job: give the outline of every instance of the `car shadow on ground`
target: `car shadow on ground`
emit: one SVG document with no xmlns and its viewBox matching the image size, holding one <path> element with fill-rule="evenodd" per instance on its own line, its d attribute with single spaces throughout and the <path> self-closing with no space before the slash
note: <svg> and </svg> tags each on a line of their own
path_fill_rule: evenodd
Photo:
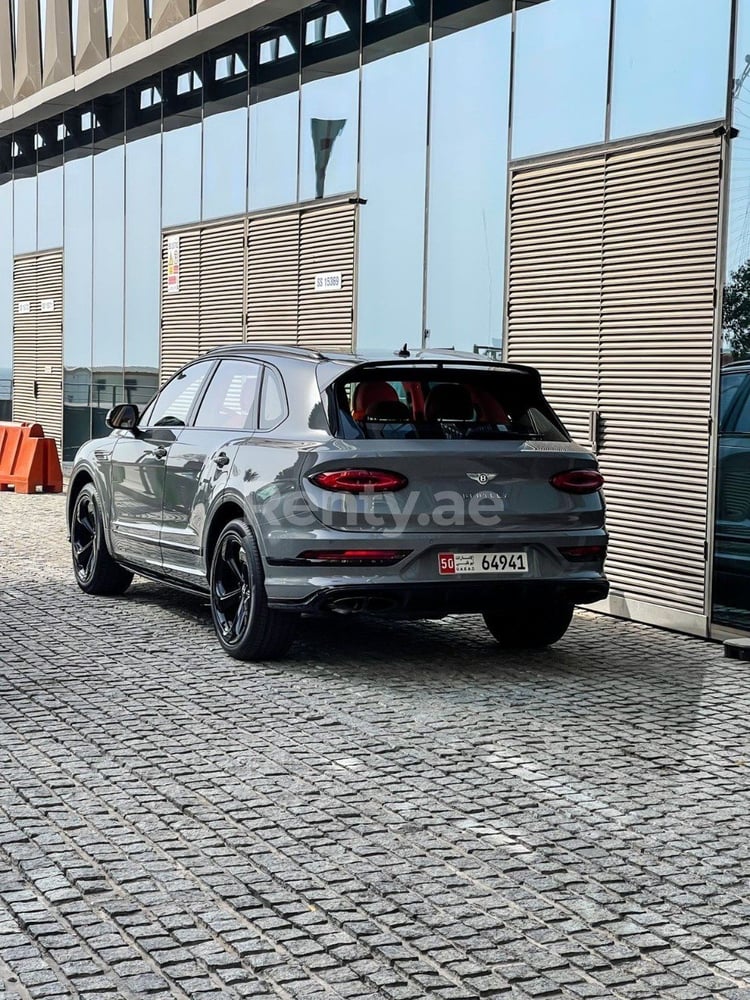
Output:
<svg viewBox="0 0 750 1000">
<path fill-rule="evenodd" d="M 584 726 L 595 726 L 617 718 L 638 728 L 647 727 L 657 734 L 690 737 L 700 711 L 706 671 L 721 657 L 721 648 L 715 644 L 590 612 L 576 615 L 567 635 L 555 646 L 538 650 L 502 650 L 485 629 L 480 616 L 455 616 L 437 621 L 405 621 L 361 615 L 301 619 L 299 634 L 288 655 L 272 667 L 300 680 L 351 685 L 398 687 L 421 697 L 436 697 L 447 708 L 457 691 L 462 699 L 481 694 L 483 712 L 502 706 L 541 703 L 551 691 L 567 705 L 571 717 L 579 718 Z M 207 600 L 150 583 L 138 584 L 128 594 L 130 602 L 158 607 L 179 619 L 189 619 L 210 642 L 214 631 Z M 255 668 L 237 662 L 238 672 Z"/>
</svg>

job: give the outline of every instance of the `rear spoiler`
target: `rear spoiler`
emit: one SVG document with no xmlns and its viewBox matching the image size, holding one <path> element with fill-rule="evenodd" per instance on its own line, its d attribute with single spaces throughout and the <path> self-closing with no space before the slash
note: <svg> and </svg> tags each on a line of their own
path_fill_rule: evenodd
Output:
<svg viewBox="0 0 750 1000">
<path fill-rule="evenodd" d="M 541 377 L 537 369 L 529 366 L 499 362 L 488 359 L 452 358 L 400 358 L 396 356 L 392 359 L 386 359 L 347 364 L 339 361 L 322 362 L 317 369 L 318 385 L 322 392 L 343 375 L 356 377 L 358 373 L 385 368 L 401 373 L 416 368 L 431 368 L 439 370 L 481 369 L 503 373 L 517 373 L 528 378 L 537 389 L 541 392 Z"/>
</svg>

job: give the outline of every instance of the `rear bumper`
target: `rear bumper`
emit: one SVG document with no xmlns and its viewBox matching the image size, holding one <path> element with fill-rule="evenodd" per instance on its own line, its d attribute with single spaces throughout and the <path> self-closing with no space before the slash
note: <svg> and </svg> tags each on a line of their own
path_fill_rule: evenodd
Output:
<svg viewBox="0 0 750 1000">
<path fill-rule="evenodd" d="M 567 580 L 517 580 L 482 582 L 403 583 L 341 586 L 322 588 L 303 600 L 270 600 L 271 606 L 279 610 L 317 614 L 365 612 L 410 617 L 440 617 L 450 614 L 469 614 L 518 607 L 538 607 L 541 613 L 549 603 L 564 601 L 573 604 L 588 604 L 603 600 L 609 593 L 609 583 L 604 577 L 587 579 Z"/>
</svg>

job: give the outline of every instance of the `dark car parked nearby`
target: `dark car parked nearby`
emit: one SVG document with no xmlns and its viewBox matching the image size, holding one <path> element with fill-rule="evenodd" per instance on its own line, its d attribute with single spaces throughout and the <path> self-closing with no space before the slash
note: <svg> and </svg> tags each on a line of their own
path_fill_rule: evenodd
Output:
<svg viewBox="0 0 750 1000">
<path fill-rule="evenodd" d="M 714 601 L 725 606 L 750 610 L 750 360 L 725 365 L 721 374 L 714 572 Z"/>
<path fill-rule="evenodd" d="M 219 349 L 191 363 L 169 381 L 140 415 L 134 405 L 118 405 L 107 416 L 112 435 L 83 445 L 76 458 L 68 492 L 68 515 L 76 580 L 85 592 L 100 594 L 124 593 L 135 572 L 209 596 L 218 639 L 228 653 L 242 660 L 278 657 L 289 647 L 299 614 L 369 613 L 436 618 L 452 613 L 482 613 L 493 636 L 506 646 L 541 646 L 556 641 L 569 626 L 574 603 L 591 603 L 606 596 L 604 507 L 595 457 L 570 438 L 544 398 L 536 370 L 449 351 L 398 355 L 377 360 L 279 346 L 249 345 Z"/>
</svg>

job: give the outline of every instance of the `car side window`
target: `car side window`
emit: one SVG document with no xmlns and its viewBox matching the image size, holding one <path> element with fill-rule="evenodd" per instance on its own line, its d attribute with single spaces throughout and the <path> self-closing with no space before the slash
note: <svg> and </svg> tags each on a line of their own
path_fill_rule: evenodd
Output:
<svg viewBox="0 0 750 1000">
<path fill-rule="evenodd" d="M 285 391 L 279 374 L 272 368 L 266 366 L 263 383 L 260 412 L 260 428 L 266 430 L 276 427 L 285 417 L 287 413 L 287 405 Z"/>
<path fill-rule="evenodd" d="M 725 418 L 728 416 L 730 408 L 737 395 L 739 389 L 745 380 L 749 377 L 747 373 L 729 373 L 722 375 L 720 389 L 719 417 L 720 429 L 723 429 Z"/>
<path fill-rule="evenodd" d="M 743 403 L 741 400 L 741 407 L 734 423 L 734 427 L 731 428 L 731 433 L 740 434 L 750 434 L 750 394 L 747 395 Z"/>
<path fill-rule="evenodd" d="M 255 406 L 260 378 L 261 366 L 252 362 L 241 360 L 222 360 L 219 365 L 207 389 L 195 419 L 195 427 L 225 429 L 253 429 L 255 421 Z"/>
<path fill-rule="evenodd" d="M 154 402 L 152 409 L 145 414 L 145 426 L 156 427 L 185 427 L 190 410 L 214 364 L 214 361 L 202 361 L 191 366 L 180 373 L 167 384 Z"/>
</svg>

